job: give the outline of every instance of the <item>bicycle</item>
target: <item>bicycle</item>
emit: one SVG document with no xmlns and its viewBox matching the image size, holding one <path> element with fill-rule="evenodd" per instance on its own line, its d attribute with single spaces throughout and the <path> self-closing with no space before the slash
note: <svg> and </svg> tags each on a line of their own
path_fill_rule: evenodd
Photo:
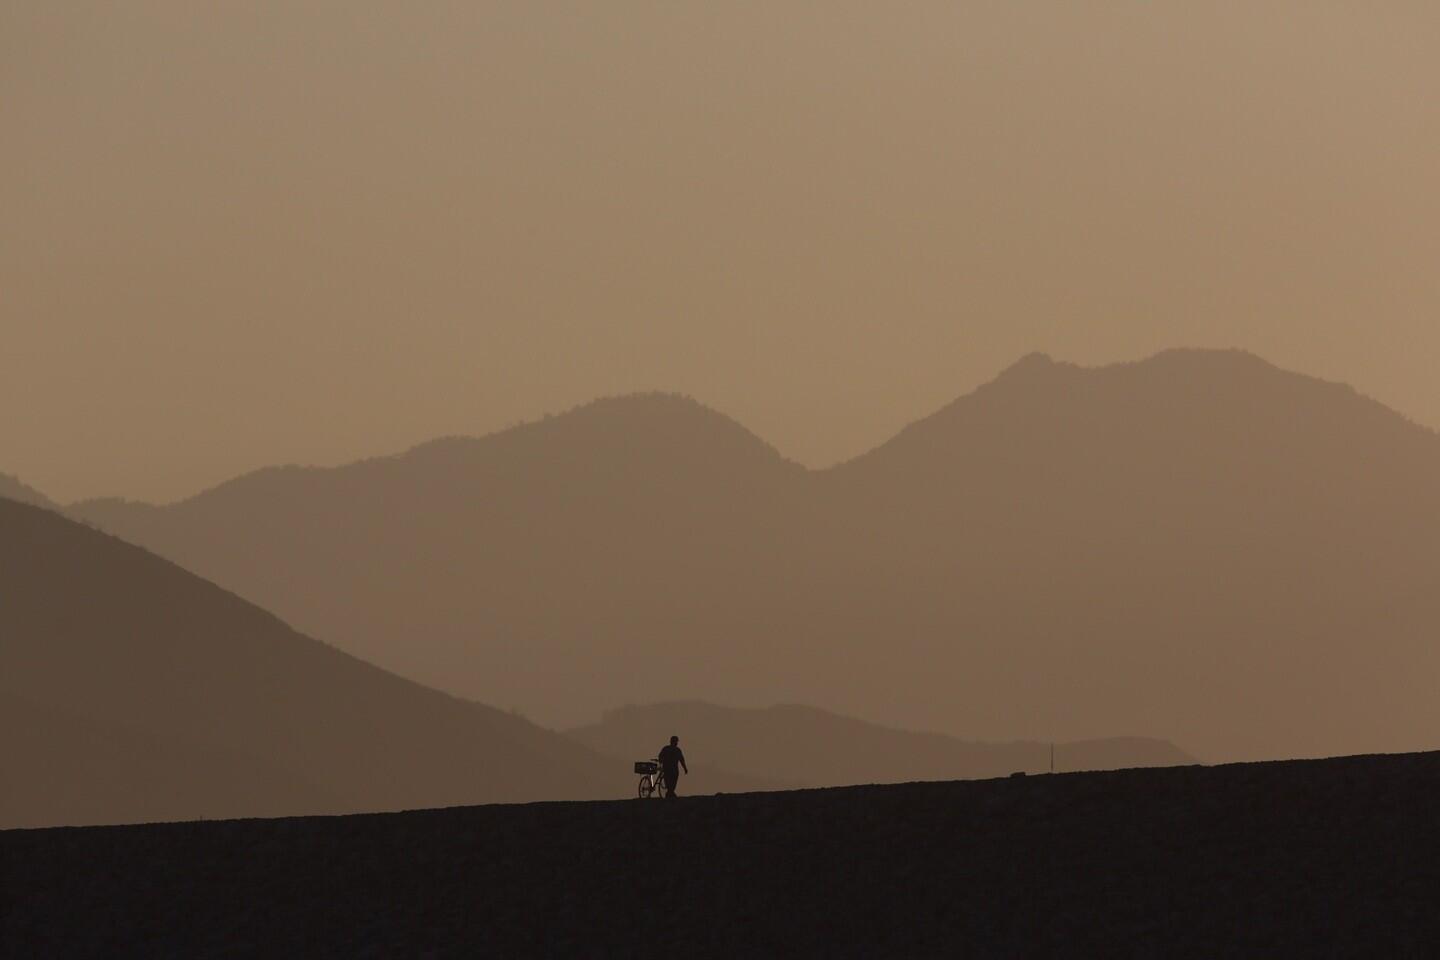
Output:
<svg viewBox="0 0 1440 960">
<path fill-rule="evenodd" d="M 641 775 L 638 786 L 638 795 L 640 799 L 662 796 L 663 787 L 657 758 L 649 761 L 638 761 L 634 763 L 634 769 L 636 773 Z"/>
</svg>

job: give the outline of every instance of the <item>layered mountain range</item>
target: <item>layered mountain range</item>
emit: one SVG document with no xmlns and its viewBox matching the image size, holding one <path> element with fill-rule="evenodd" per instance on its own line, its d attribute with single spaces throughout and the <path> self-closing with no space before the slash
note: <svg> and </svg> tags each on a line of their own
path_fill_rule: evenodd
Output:
<svg viewBox="0 0 1440 960">
<path fill-rule="evenodd" d="M 301 630 L 407 677 L 563 727 L 589 723 L 615 703 L 695 699 L 749 706 L 798 701 L 895 725 L 982 739 L 1076 740 L 1141 733 L 1180 742 L 1206 760 L 1426 748 L 1440 735 L 1440 708 L 1429 691 L 1440 657 L 1431 641 L 1440 622 L 1440 437 L 1346 387 L 1283 371 L 1246 353 L 1187 350 L 1090 370 L 1033 355 L 867 454 L 827 470 L 808 470 L 788 460 L 733 421 L 688 399 L 658 394 L 610 399 L 483 438 L 445 438 L 396 455 L 329 469 L 286 467 L 260 470 L 173 505 L 91 501 L 70 512 L 159 553 L 272 611 Z"/>
</svg>

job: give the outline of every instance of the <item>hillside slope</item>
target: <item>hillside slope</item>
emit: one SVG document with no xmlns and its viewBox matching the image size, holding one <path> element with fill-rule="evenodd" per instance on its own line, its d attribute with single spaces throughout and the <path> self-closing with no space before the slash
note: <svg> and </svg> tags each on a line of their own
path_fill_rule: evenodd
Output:
<svg viewBox="0 0 1440 960">
<path fill-rule="evenodd" d="M 1142 362 L 1083 370 L 1036 354 L 861 458 L 823 472 L 802 471 L 729 420 L 690 402 L 656 396 L 610 400 L 479 440 L 445 440 L 393 457 L 330 470 L 265 470 L 171 506 L 78 506 L 79 512 L 270 608 L 305 630 L 397 672 L 565 727 L 589 722 L 614 703 L 690 699 L 742 704 L 798 702 L 973 739 L 1079 740 L 1141 734 L 1183 744 L 1212 760 L 1432 747 L 1440 716 L 1428 679 L 1440 671 L 1440 590 L 1435 589 L 1440 523 L 1440 437 L 1345 387 L 1282 371 L 1250 355 L 1227 351 L 1171 351 Z"/>
<path fill-rule="evenodd" d="M 0 802 L 0 825 L 248 814 L 377 810 L 503 800 L 627 795 L 632 785 L 627 770 L 572 742 L 510 714 L 421 687 L 294 632 L 277 618 L 145 551 L 44 510 L 0 498 L 0 579 L 6 594 L 0 609 L 0 634 L 4 639 L 0 702 L 7 719 L 3 741 L 7 788 Z"/>
<path fill-rule="evenodd" d="M 39 491 L 23 482 L 16 476 L 0 472 L 0 497 L 48 509 L 61 509 L 52 500 Z"/>
<path fill-rule="evenodd" d="M 627 745 L 648 743 L 658 732 L 671 731 L 680 736 L 688 757 L 738 773 L 814 787 L 940 779 L 992 778 L 1015 772 L 1040 773 L 1049 770 L 1051 745 L 1037 742 L 984 743 L 964 741 L 938 734 L 897 730 L 801 705 L 781 705 L 763 709 L 737 709 L 690 701 L 625 707 L 607 712 L 600 723 L 564 731 L 567 735 L 602 753 L 623 753 Z M 1067 771 L 1192 764 L 1197 760 L 1171 744 L 1141 737 L 1055 744 L 1056 771 Z"/>
<path fill-rule="evenodd" d="M 1432 799 L 1440 789 L 1440 754 L 1428 754 L 845 788 L 696 798 L 670 803 L 630 801 L 499 806 L 346 817 L 0 832 L 0 879 L 8 893 L 0 944 L 14 956 L 535 956 L 619 956 L 644 950 L 698 957 L 1007 957 L 1428 956 L 1440 936 L 1440 914 L 1433 909 L 1440 836 Z"/>
<path fill-rule="evenodd" d="M 234 749 L 191 740 L 182 728 L 172 732 L 136 728 L 117 719 L 80 716 L 6 693 L 0 695 L 0 759 L 6 771 L 4 792 L 0 794 L 0 828 L 294 815 L 298 813 L 363 809 L 365 805 L 324 790 L 296 772 Z"/>
</svg>

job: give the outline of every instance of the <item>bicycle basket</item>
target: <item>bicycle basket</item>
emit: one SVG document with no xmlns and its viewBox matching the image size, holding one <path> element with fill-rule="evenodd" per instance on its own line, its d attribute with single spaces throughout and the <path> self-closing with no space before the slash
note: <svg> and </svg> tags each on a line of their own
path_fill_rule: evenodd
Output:
<svg viewBox="0 0 1440 960">
<path fill-rule="evenodd" d="M 651 761 L 634 762 L 634 773 L 644 775 L 658 773 L 658 763 Z"/>
</svg>

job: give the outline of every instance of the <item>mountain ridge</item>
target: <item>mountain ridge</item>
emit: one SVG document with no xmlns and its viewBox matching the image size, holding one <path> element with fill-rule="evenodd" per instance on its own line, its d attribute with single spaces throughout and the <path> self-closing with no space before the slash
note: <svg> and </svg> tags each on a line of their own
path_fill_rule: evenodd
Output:
<svg viewBox="0 0 1440 960">
<path fill-rule="evenodd" d="M 117 497 L 91 497 L 71 502 L 65 507 L 85 515 L 97 509 L 175 508 L 205 497 L 227 496 L 239 489 L 285 479 L 315 479 L 354 469 L 381 470 L 405 465 L 408 460 L 420 463 L 463 459 L 487 443 L 513 443 L 517 437 L 546 432 L 557 421 L 578 422 L 602 434 L 609 426 L 607 416 L 620 423 L 656 411 L 676 411 L 690 418 L 693 423 L 710 429 L 710 436 L 726 436 L 732 449 L 750 446 L 753 455 L 781 462 L 789 468 L 806 470 L 733 418 L 686 395 L 656 391 L 641 391 L 600 397 L 575 406 L 559 414 L 549 414 L 498 430 L 478 435 L 451 434 L 427 439 L 395 453 L 373 455 L 335 465 L 278 464 L 256 468 L 174 501 L 160 503 Z"/>
<path fill-rule="evenodd" d="M 431 452 L 481 451 L 428 470 L 330 469 L 320 496 L 303 473 L 277 477 L 274 491 L 224 504 L 213 498 L 93 519 L 277 611 L 289 621 L 386 668 L 483 701 L 515 703 L 554 727 L 577 726 L 617 701 L 795 702 L 974 739 L 1093 739 L 1119 730 L 1149 733 L 1221 760 L 1425 747 L 1432 719 L 1412 680 L 1433 666 L 1422 637 L 1440 618 L 1428 581 L 1440 524 L 1440 438 L 1351 389 L 1282 370 L 1243 351 L 1176 350 L 1131 364 L 1084 368 L 1033 355 L 858 459 L 817 472 L 790 463 L 737 424 L 712 451 L 691 404 L 622 403 L 653 418 L 608 431 L 610 404 Z M 1360 678 L 1385 701 L 1367 713 L 1350 692 Z M 1343 706 L 1324 715 L 1309 709 L 1318 696 Z"/>
<path fill-rule="evenodd" d="M 451 434 L 425 439 L 397 452 L 373 455 L 333 465 L 275 464 L 250 470 L 176 500 L 159 503 L 147 500 L 105 496 L 83 498 L 55 507 L 87 515 L 97 510 L 175 507 L 203 497 L 225 493 L 235 486 L 273 478 L 330 474 L 354 468 L 384 465 L 411 458 L 426 459 L 431 453 L 449 449 L 470 450 L 475 444 L 530 431 L 555 421 L 575 417 L 593 418 L 604 413 L 645 404 L 697 413 L 697 419 L 734 429 L 785 464 L 809 474 L 830 474 L 879 452 L 912 431 L 944 417 L 947 412 L 973 398 L 1024 383 L 1034 383 L 1037 374 L 1068 376 L 1129 370 L 1190 361 L 1234 360 L 1233 369 L 1262 370 L 1350 394 L 1387 417 L 1398 418 L 1423 435 L 1440 438 L 1440 431 L 1357 390 L 1350 384 L 1285 369 L 1248 350 L 1235 348 L 1170 347 L 1143 358 L 1088 366 L 1056 359 L 1046 351 L 1031 351 L 1002 370 L 999 374 L 901 427 L 893 435 L 866 450 L 825 467 L 808 467 L 793 460 L 731 416 L 688 395 L 658 391 L 641 391 L 604 395 L 554 414 L 550 413 L 484 434 Z M 19 480 L 0 473 L 0 496 L 20 497 L 5 492 L 5 480 Z M 40 491 L 25 487 L 32 494 L 54 503 Z"/>
<path fill-rule="evenodd" d="M 48 497 L 38 490 L 26 484 L 15 475 L 0 473 L 0 497 L 52 510 L 63 509 Z"/>
<path fill-rule="evenodd" d="M 1355 389 L 1351 384 L 1287 370 L 1246 349 L 1233 348 L 1170 347 L 1140 359 L 1087 366 L 1055 359 L 1050 353 L 1036 350 L 1026 354 L 989 380 L 960 395 L 930 413 L 911 421 L 875 446 L 825 467 L 810 467 L 796 462 L 731 416 L 688 395 L 656 391 L 639 391 L 601 396 L 554 414 L 550 413 L 484 434 L 452 434 L 433 437 L 392 453 L 372 455 L 332 465 L 278 464 L 255 468 L 176 500 L 159 503 L 141 499 L 105 496 L 84 498 L 61 505 L 9 475 L 0 474 L 0 496 L 23 499 L 6 491 L 8 479 L 58 509 L 73 511 L 79 515 L 106 514 L 116 510 L 175 507 L 203 497 L 224 493 L 235 487 L 272 478 L 327 474 L 354 468 L 424 457 L 447 448 L 467 450 L 475 444 L 542 426 L 550 422 L 648 402 L 692 410 L 706 419 L 735 428 L 785 464 L 811 475 L 837 472 L 880 451 L 912 431 L 940 418 L 958 404 L 1019 382 L 1034 382 L 1034 374 L 1082 374 L 1163 364 L 1178 359 L 1238 359 L 1240 368 L 1262 369 L 1345 392 L 1389 416 L 1397 417 L 1422 434 L 1440 438 L 1440 431 Z"/>
</svg>

